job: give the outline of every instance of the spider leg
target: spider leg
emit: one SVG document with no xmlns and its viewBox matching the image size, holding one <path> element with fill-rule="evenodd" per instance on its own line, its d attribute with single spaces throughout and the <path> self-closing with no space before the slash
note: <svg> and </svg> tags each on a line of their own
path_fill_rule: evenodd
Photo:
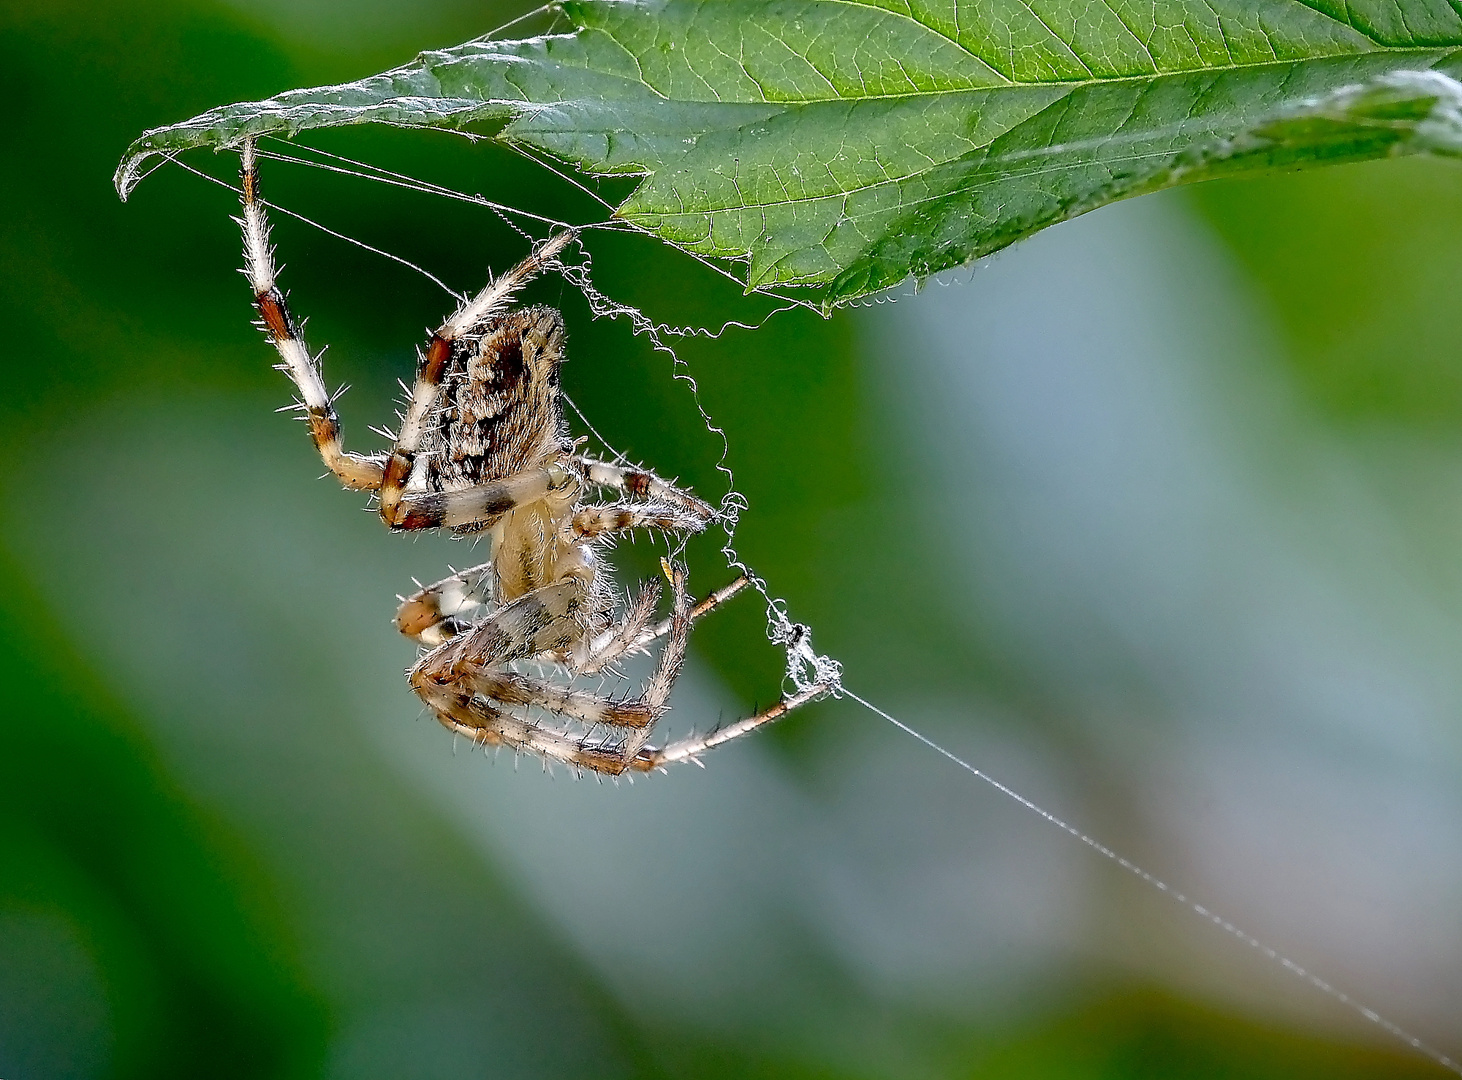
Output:
<svg viewBox="0 0 1462 1080">
<path fill-rule="evenodd" d="M 561 490 L 577 482 L 577 477 L 556 464 L 544 468 L 528 470 L 503 478 L 448 492 L 396 492 L 391 515 L 385 519 L 392 530 L 405 531 L 444 527 L 459 528 L 465 527 L 482 528 L 494 524 L 517 506 L 542 499 L 552 492 Z M 381 495 L 384 517 L 386 490 L 383 486 Z"/>
<path fill-rule="evenodd" d="M 534 752 L 548 759 L 560 761 L 581 772 L 587 770 L 617 776 L 626 770 L 626 763 L 614 749 L 592 744 L 561 731 L 536 724 L 470 695 L 439 691 L 432 697 L 423 696 L 443 726 L 482 745 L 503 746 Z"/>
<path fill-rule="evenodd" d="M 429 682 L 453 682 L 464 672 L 571 649 L 583 636 L 585 610 L 589 600 L 587 583 L 579 577 L 570 577 L 536 589 L 504 605 L 468 631 L 423 656 L 411 670 L 412 687 Z"/>
<path fill-rule="evenodd" d="M 384 456 L 368 456 L 343 450 L 340 422 L 324 384 L 317 358 L 311 355 L 282 291 L 278 288 L 266 214 L 261 200 L 254 143 L 248 139 L 242 147 L 242 227 L 245 246 L 245 273 L 254 292 L 254 302 L 267 335 L 281 357 L 280 368 L 291 378 L 298 390 L 313 442 L 325 463 L 345 487 L 360 490 L 377 490 L 381 485 L 385 461 Z"/>
<path fill-rule="evenodd" d="M 711 593 L 690 611 L 689 618 L 692 624 L 737 594 L 751 583 L 746 575 L 741 575 L 727 585 Z M 635 647 L 642 647 L 668 634 L 673 628 L 673 618 L 667 618 L 645 631 L 635 643 Z"/>
<path fill-rule="evenodd" d="M 580 470 L 585 479 L 594 484 L 618 490 L 636 500 L 652 500 L 673 506 L 699 520 L 702 528 L 716 517 L 714 508 L 694 495 L 644 470 L 604 462 L 586 455 L 577 455 L 572 458 L 573 465 Z"/>
<path fill-rule="evenodd" d="M 705 529 L 708 519 L 684 507 L 668 502 L 623 502 L 609 505 L 589 505 L 575 512 L 564 529 L 574 541 L 582 541 L 639 528 L 652 528 L 670 532 L 699 532 Z"/>
<path fill-rule="evenodd" d="M 627 607 L 624 617 L 619 624 L 599 635 L 589 645 L 586 656 L 576 666 L 577 673 L 594 674 L 602 671 L 604 667 L 636 647 L 642 638 L 647 634 L 661 590 L 658 581 L 651 580 L 644 585 Z"/>
<path fill-rule="evenodd" d="M 731 740 L 741 737 L 784 717 L 797 708 L 832 692 L 833 687 L 817 684 L 789 697 L 785 696 L 770 708 L 755 715 L 717 729 L 702 736 L 695 736 L 673 742 L 661 749 L 648 748 L 635 757 L 629 766 L 638 771 L 648 771 L 674 763 L 697 760 L 704 753 Z"/>
<path fill-rule="evenodd" d="M 400 524 L 413 513 L 404 490 L 427 432 L 428 422 L 438 402 L 454 346 L 458 339 L 502 311 L 515 292 L 543 270 L 577 236 L 573 230 L 566 230 L 550 237 L 520 264 L 487 284 L 477 296 L 464 302 L 431 336 L 427 349 L 421 356 L 411 397 L 395 443 L 385 463 L 379 498 L 381 518 L 391 527 L 410 527 Z"/>
<path fill-rule="evenodd" d="M 653 625 L 648 624 L 648 611 L 643 619 L 635 619 L 635 608 L 646 596 L 642 592 L 620 625 L 598 636 L 591 645 L 587 661 L 578 669 L 584 673 L 589 674 L 602 670 L 604 666 L 626 653 L 642 648 L 669 633 L 673 627 L 674 617 L 669 617 Z M 688 612 L 688 620 L 692 624 L 738 593 L 749 584 L 749 579 L 744 574 L 727 585 L 713 592 Z M 655 596 L 651 594 L 649 606 L 653 607 Z"/>
<path fill-rule="evenodd" d="M 674 625 L 653 674 L 635 698 L 617 700 L 558 686 L 508 669 L 510 661 L 566 649 L 575 622 L 573 609 L 583 589 L 578 581 L 562 582 L 520 597 L 473 630 L 427 654 L 410 672 L 411 685 L 446 726 L 483 742 L 505 744 L 534 751 L 577 767 L 617 774 L 630 767 L 643 748 L 654 725 L 667 708 L 670 691 L 683 665 L 688 638 L 690 605 L 683 568 L 676 566 L 669 571 L 676 597 Z M 521 712 L 534 706 L 589 725 L 605 724 L 629 730 L 621 742 L 594 741 L 534 722 Z"/>
<path fill-rule="evenodd" d="M 495 592 L 495 573 L 493 564 L 489 562 L 457 573 L 422 589 L 403 600 L 396 614 L 397 626 L 401 633 L 429 647 L 438 646 L 471 628 L 475 621 L 462 616 L 462 612 L 492 603 Z"/>
</svg>

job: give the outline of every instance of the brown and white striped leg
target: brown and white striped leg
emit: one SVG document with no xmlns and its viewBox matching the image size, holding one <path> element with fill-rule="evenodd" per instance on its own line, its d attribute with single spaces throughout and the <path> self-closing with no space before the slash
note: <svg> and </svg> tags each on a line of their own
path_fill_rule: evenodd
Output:
<svg viewBox="0 0 1462 1080">
<path fill-rule="evenodd" d="M 430 684 L 452 684 L 464 671 L 484 668 L 550 653 L 563 653 L 582 638 L 588 598 L 586 582 L 573 577 L 529 592 L 505 605 L 487 619 L 421 657 L 408 674 L 412 685 L 417 690 Z"/>
<path fill-rule="evenodd" d="M 706 519 L 680 506 L 667 502 L 624 502 L 610 505 L 591 505 L 578 510 L 569 521 L 566 530 L 574 540 L 583 541 L 640 528 L 653 528 L 668 532 L 699 532 L 706 527 Z"/>
<path fill-rule="evenodd" d="M 536 276 L 577 237 L 575 231 L 567 230 L 552 236 L 516 267 L 490 282 L 477 296 L 463 303 L 432 335 L 426 350 L 421 356 L 415 382 L 396 442 L 385 464 L 379 499 L 381 518 L 391 527 L 411 527 L 399 524 L 412 512 L 405 499 L 404 489 L 426 434 L 428 421 L 437 403 L 455 344 L 459 338 L 501 312 L 516 291 Z"/>
<path fill-rule="evenodd" d="M 584 455 L 577 455 L 572 460 L 589 482 L 623 492 L 633 500 L 652 500 L 672 505 L 699 520 L 702 528 L 716 518 L 714 508 L 696 496 L 644 470 L 609 463 Z"/>
<path fill-rule="evenodd" d="M 242 150 L 242 227 L 245 251 L 245 273 L 253 290 L 255 306 L 269 339 L 282 358 L 278 366 L 296 385 L 313 442 L 325 463 L 345 487 L 360 490 L 378 490 L 382 480 L 385 461 L 384 456 L 367 456 L 343 450 L 340 423 L 324 384 L 316 357 L 312 357 L 282 291 L 277 286 L 267 217 L 261 200 L 254 143 L 246 140 Z"/>
<path fill-rule="evenodd" d="M 536 707 L 587 725 L 605 725 L 622 728 L 642 728 L 654 723 L 664 710 L 640 696 L 618 699 L 562 686 L 547 680 L 497 666 L 462 671 L 457 684 L 487 699 L 495 705 L 517 710 Z"/>
<path fill-rule="evenodd" d="M 494 600 L 495 584 L 495 567 L 489 562 L 460 572 L 423 588 L 403 600 L 396 614 L 397 626 L 401 633 L 429 647 L 435 647 L 471 629 L 478 620 L 471 618 Z"/>
<path fill-rule="evenodd" d="M 443 527 L 458 528 L 466 527 L 485 528 L 495 523 L 517 506 L 541 499 L 553 491 L 558 491 L 578 482 L 574 474 L 556 465 L 525 471 L 505 478 L 450 492 L 397 493 L 395 507 L 388 523 L 392 530 L 417 530 Z"/>
<path fill-rule="evenodd" d="M 579 771 L 591 771 L 611 775 L 623 774 L 629 766 L 617 748 L 591 743 L 556 729 L 545 727 L 471 695 L 458 693 L 448 688 L 439 688 L 421 695 L 443 726 L 484 746 L 507 746 L 515 750 L 530 751 L 550 760 L 560 761 Z"/>
<path fill-rule="evenodd" d="M 771 707 L 753 716 L 719 728 L 703 736 L 695 736 L 674 742 L 661 749 L 645 748 L 630 764 L 636 771 L 649 771 L 679 762 L 696 761 L 706 752 L 725 743 L 748 734 L 766 725 L 781 719 L 797 708 L 833 692 L 833 686 L 816 685 L 789 697 L 784 697 Z"/>
<path fill-rule="evenodd" d="M 669 567 L 669 573 L 676 596 L 672 630 L 655 670 L 637 696 L 617 700 L 567 688 L 507 669 L 509 661 L 537 654 L 545 649 L 525 654 L 517 652 L 516 635 L 499 635 L 490 627 L 502 621 L 502 612 L 471 632 L 484 638 L 485 646 L 474 649 L 466 648 L 452 661 L 448 678 L 497 703 L 516 708 L 535 706 L 584 723 L 648 729 L 666 710 L 671 689 L 683 665 L 688 639 L 690 602 L 684 588 L 685 576 L 683 567 Z M 539 590 L 523 600 L 548 590 Z"/>
</svg>

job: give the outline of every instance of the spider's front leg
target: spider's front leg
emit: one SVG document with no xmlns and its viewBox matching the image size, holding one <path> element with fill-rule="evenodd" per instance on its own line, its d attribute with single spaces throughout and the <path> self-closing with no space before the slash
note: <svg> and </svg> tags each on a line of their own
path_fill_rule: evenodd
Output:
<svg viewBox="0 0 1462 1080">
<path fill-rule="evenodd" d="M 439 528 L 481 528 L 493 525 L 517 507 L 544 499 L 551 494 L 568 492 L 579 479 L 570 471 L 555 463 L 450 492 L 406 492 L 398 490 L 391 497 L 389 515 L 387 511 L 388 488 L 391 482 L 391 465 L 388 461 L 385 481 L 380 494 L 382 515 L 393 530 L 417 530 Z"/>
<path fill-rule="evenodd" d="M 374 491 L 380 487 L 384 473 L 385 456 L 368 456 L 343 450 L 340 422 L 324 384 L 317 359 L 311 355 L 282 291 L 278 288 L 266 214 L 261 200 L 254 142 L 248 139 L 242 147 L 242 226 L 245 248 L 245 273 L 254 292 L 255 305 L 269 339 L 281 357 L 280 367 L 298 388 L 313 442 L 326 465 L 347 488 Z"/>
</svg>

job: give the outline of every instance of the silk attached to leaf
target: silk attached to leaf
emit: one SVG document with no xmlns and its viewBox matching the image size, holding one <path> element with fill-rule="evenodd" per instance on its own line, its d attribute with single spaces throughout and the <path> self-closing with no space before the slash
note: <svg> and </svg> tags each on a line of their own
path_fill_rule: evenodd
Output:
<svg viewBox="0 0 1462 1080">
<path fill-rule="evenodd" d="M 1448 0 L 1082 0 L 589 0 L 563 3 L 572 32 L 517 40 L 479 41 L 425 54 L 399 69 L 349 84 L 288 92 L 265 101 L 225 106 L 138 138 L 117 172 L 118 190 L 127 195 L 149 157 L 197 146 L 234 146 L 247 136 L 369 122 L 479 130 L 567 161 L 586 173 L 644 176 L 616 215 L 697 254 L 749 261 L 748 286 L 805 285 L 826 307 L 977 258 L 1056 222 L 1117 199 L 1193 180 L 1403 153 L 1457 154 L 1462 133 L 1462 14 Z"/>
</svg>

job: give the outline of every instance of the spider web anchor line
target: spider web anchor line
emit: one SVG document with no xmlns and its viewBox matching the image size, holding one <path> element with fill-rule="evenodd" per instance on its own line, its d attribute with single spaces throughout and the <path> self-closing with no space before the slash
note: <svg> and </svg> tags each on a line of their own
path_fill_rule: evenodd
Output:
<svg viewBox="0 0 1462 1080">
<path fill-rule="evenodd" d="M 1304 982 L 1327 997 L 1350 1010 L 1443 1068 L 1462 1077 L 1462 1063 L 1439 1050 L 1424 1040 L 1235 924 L 1076 827 L 854 692 L 840 686 L 838 696 L 847 697 L 921 743 L 1142 881 Z"/>
</svg>

